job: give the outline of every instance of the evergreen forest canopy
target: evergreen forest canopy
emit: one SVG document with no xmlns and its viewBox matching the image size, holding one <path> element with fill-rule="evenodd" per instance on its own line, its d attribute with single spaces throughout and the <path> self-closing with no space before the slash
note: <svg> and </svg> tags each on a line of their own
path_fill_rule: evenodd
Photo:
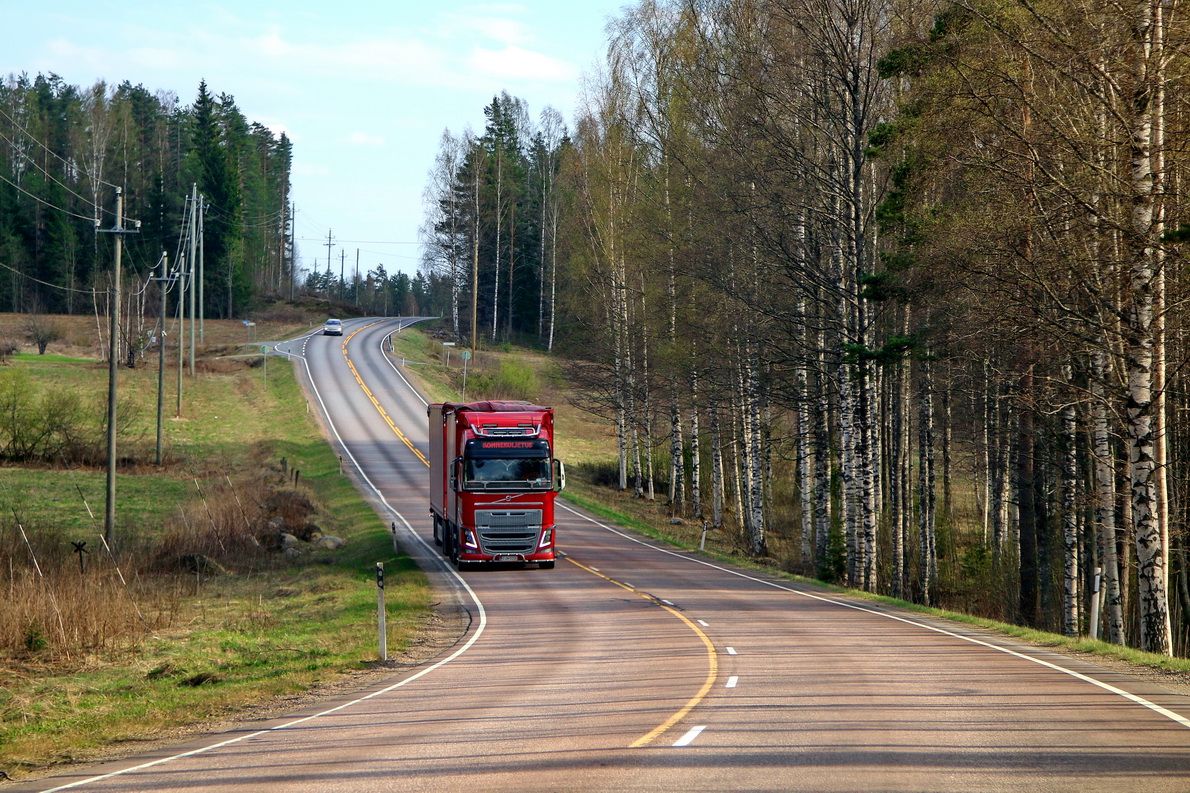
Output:
<svg viewBox="0 0 1190 793">
<path fill-rule="evenodd" d="M 504 94 L 492 99 L 483 133 L 446 134 L 427 189 L 427 272 L 445 292 L 452 328 L 475 344 L 530 337 L 577 354 L 588 406 L 616 424 L 619 441 L 618 487 L 645 498 L 666 497 L 674 513 L 735 532 L 742 549 L 794 569 L 928 604 L 949 605 L 1074 636 L 1089 633 L 1164 654 L 1190 649 L 1190 587 L 1186 549 L 1190 496 L 1190 427 L 1171 419 L 1190 408 L 1187 380 L 1186 271 L 1190 34 L 1180 2 L 1148 0 L 1122 5 L 1093 0 L 905 3 L 895 0 L 641 0 L 610 23 L 607 55 L 568 134 L 554 115 L 532 127 L 524 102 Z"/>
<path fill-rule="evenodd" d="M 110 230 L 116 226 L 116 188 L 123 189 L 125 227 L 139 232 L 125 235 L 124 274 L 129 283 L 143 283 L 165 252 L 175 272 L 188 252 L 184 241 L 193 191 L 202 197 L 202 288 L 204 317 L 240 318 L 268 299 L 293 296 L 297 290 L 356 303 L 375 313 L 419 313 L 430 292 L 423 279 L 380 268 L 348 282 L 339 274 L 299 271 L 293 233 L 290 189 L 294 149 L 289 138 L 245 117 L 230 94 L 213 94 L 203 81 L 192 105 L 183 107 L 171 91 L 152 93 L 141 85 L 97 83 L 86 89 L 65 83 L 58 75 L 19 75 L 0 81 L 0 310 L 27 313 L 87 313 L 104 310 L 113 257 Z"/>
<path fill-rule="evenodd" d="M 144 280 L 165 251 L 174 269 L 182 256 L 181 235 L 193 184 L 204 199 L 204 291 L 206 317 L 237 317 L 265 293 L 288 293 L 293 273 L 289 202 L 292 146 L 288 138 L 244 117 L 230 94 L 213 95 L 203 82 L 193 105 L 184 108 L 171 92 L 154 93 L 126 82 L 113 88 L 102 82 L 83 90 L 52 75 L 10 76 L 0 87 L 0 263 L 7 270 L 0 279 L 0 307 L 13 312 L 79 313 L 93 311 L 92 290 L 106 290 L 112 262 L 111 238 L 95 230 L 115 228 L 116 187 L 124 189 L 126 228 L 139 221 L 139 233 L 125 235 L 126 271 L 131 279 Z"/>
</svg>

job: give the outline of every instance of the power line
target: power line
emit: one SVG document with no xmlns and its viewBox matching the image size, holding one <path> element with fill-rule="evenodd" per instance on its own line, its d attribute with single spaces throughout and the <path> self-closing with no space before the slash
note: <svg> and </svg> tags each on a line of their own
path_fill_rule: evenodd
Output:
<svg viewBox="0 0 1190 793">
<path fill-rule="evenodd" d="M 413 256 L 391 253 L 362 249 L 361 248 L 362 252 L 393 259 L 401 259 L 413 261 L 422 261 L 422 256 Z"/>
<path fill-rule="evenodd" d="M 35 159 L 25 156 L 26 161 L 43 174 L 50 181 L 59 186 L 69 194 L 92 206 L 99 212 L 104 212 L 108 214 L 113 214 L 112 212 L 96 204 L 94 200 L 86 197 L 74 191 L 70 186 L 59 180 L 50 172 L 41 166 Z M 16 148 L 17 144 L 10 138 L 0 132 L 0 138 Z"/>
<path fill-rule="evenodd" d="M 34 277 L 8 265 L 0 263 L 0 268 L 7 270 L 29 281 L 40 284 L 47 287 L 73 293 L 84 294 L 96 294 L 96 289 L 77 289 L 47 282 Z"/>
<path fill-rule="evenodd" d="M 62 207 L 57 206 L 42 198 L 30 192 L 18 184 L 13 182 L 0 174 L 0 180 L 6 183 L 25 195 L 49 208 L 62 212 L 68 215 L 88 222 L 94 224 L 97 218 L 83 216 Z"/>
<path fill-rule="evenodd" d="M 345 240 L 336 238 L 336 242 L 352 244 L 374 244 L 397 245 L 421 245 L 421 242 L 413 241 L 374 240 Z M 321 237 L 315 238 L 303 237 L 297 237 L 298 241 L 311 241 L 324 239 Z"/>
<path fill-rule="evenodd" d="M 17 121 L 4 110 L 0 108 L 0 115 L 7 119 L 16 128 L 22 132 L 33 142 L 52 156 L 69 167 L 74 167 L 74 165 L 53 151 L 33 135 Z M 98 183 L 118 190 L 119 186 L 105 181 L 101 179 L 95 179 Z"/>
</svg>

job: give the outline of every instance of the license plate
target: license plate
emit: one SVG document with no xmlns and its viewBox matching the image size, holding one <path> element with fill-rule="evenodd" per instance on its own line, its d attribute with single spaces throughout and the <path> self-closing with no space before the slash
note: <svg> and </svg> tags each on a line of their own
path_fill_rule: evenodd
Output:
<svg viewBox="0 0 1190 793">
<path fill-rule="evenodd" d="M 495 561 L 500 562 L 511 562 L 520 561 L 521 557 L 517 555 L 513 554 L 500 554 L 495 557 Z"/>
</svg>

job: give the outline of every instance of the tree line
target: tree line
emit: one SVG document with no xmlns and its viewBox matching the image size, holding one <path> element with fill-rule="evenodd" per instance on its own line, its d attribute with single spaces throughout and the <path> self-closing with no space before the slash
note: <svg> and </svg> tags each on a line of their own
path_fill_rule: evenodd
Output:
<svg viewBox="0 0 1190 793">
<path fill-rule="evenodd" d="M 586 405 L 615 423 L 619 443 L 618 488 L 668 501 L 674 514 L 735 532 L 747 552 L 796 570 L 932 605 L 949 605 L 1072 635 L 1089 633 L 1167 655 L 1190 646 L 1190 595 L 1186 557 L 1190 432 L 1172 417 L 1187 409 L 1183 242 L 1190 237 L 1183 186 L 1187 177 L 1186 24 L 1178 2 L 964 0 L 920 3 L 892 0 L 641 0 L 610 23 L 606 58 L 592 79 L 571 133 L 541 135 L 543 158 L 504 130 L 525 130 L 523 103 L 504 94 L 492 102 L 484 135 L 446 136 L 431 185 L 432 273 L 447 274 L 460 306 L 451 324 L 484 344 L 521 330 L 581 354 Z"/>
<path fill-rule="evenodd" d="M 540 341 L 549 349 L 553 346 L 557 304 L 558 236 L 561 213 L 558 173 L 569 139 L 561 114 L 547 107 L 533 125 L 525 101 L 503 92 L 484 108 L 486 122 L 482 135 L 466 130 L 458 137 L 446 130 L 425 193 L 428 211 L 420 233 L 424 247 L 423 268 L 438 312 L 449 318 L 452 333 L 469 337 L 473 346 L 512 340 Z"/>
<path fill-rule="evenodd" d="M 204 204 L 204 316 L 229 318 L 240 316 L 265 295 L 289 294 L 295 276 L 289 192 L 293 152 L 288 136 L 246 119 L 230 94 L 213 94 L 203 81 L 193 104 L 185 107 L 171 91 L 152 92 L 126 81 L 115 86 L 100 81 L 87 89 L 68 84 L 57 75 L 18 75 L 0 81 L 0 267 L 0 306 L 12 312 L 78 313 L 96 311 L 96 294 L 107 290 L 113 247 L 100 231 L 116 228 L 115 189 L 124 190 L 126 228 L 139 232 L 124 236 L 129 277 L 143 281 L 165 251 L 174 269 L 185 252 L 181 235 L 194 185 Z"/>
</svg>

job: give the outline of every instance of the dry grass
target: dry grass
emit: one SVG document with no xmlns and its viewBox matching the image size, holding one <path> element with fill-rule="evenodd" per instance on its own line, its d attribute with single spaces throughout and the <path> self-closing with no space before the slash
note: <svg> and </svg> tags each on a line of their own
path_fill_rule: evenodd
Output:
<svg viewBox="0 0 1190 793">
<path fill-rule="evenodd" d="M 115 555 L 100 545 L 105 479 L 102 469 L 0 466 L 0 768 L 16 775 L 41 774 L 50 763 L 107 756 L 120 741 L 143 740 L 337 678 L 375 657 L 375 636 L 359 626 L 374 624 L 375 594 L 368 575 L 376 561 L 386 561 L 390 643 L 399 651 L 419 630 L 431 598 L 426 580 L 404 557 L 394 559 L 385 527 L 353 488 L 310 418 L 289 366 L 269 367 L 267 382 L 258 357 L 228 357 L 245 351 L 247 331 L 238 321 L 208 321 L 197 378 L 184 377 L 184 414 L 172 418 L 174 372 L 167 378 L 166 467 L 151 464 L 156 395 L 156 367 L 120 368 L 121 415 L 130 417 L 120 441 Z M 94 324 L 84 317 L 63 318 L 67 329 L 44 356 L 20 355 L 6 365 L 26 367 L 41 384 L 103 400 L 108 369 L 99 359 Z M 323 321 L 318 317 L 257 321 L 257 340 L 281 340 Z M 348 545 L 333 553 L 299 540 L 300 556 L 292 559 L 278 551 L 282 531 L 311 541 L 324 532 L 344 537 Z M 0 338 L 19 329 L 21 318 L 0 314 Z M 88 542 L 83 573 L 70 543 Z"/>
</svg>

